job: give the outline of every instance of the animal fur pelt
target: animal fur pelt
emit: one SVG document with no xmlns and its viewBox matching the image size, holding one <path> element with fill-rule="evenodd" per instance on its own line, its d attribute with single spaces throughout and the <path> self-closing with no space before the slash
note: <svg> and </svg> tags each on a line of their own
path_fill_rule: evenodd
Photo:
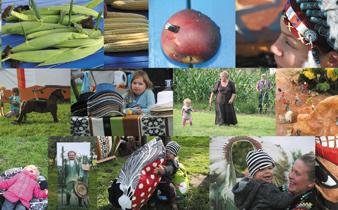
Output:
<svg viewBox="0 0 338 210">
<path fill-rule="evenodd" d="M 323 0 L 320 6 L 321 10 L 326 12 L 327 14 L 327 23 L 330 28 L 329 33 L 329 38 L 333 40 L 334 40 L 334 48 L 337 52 L 338 50 L 338 2 L 334 0 Z"/>
</svg>

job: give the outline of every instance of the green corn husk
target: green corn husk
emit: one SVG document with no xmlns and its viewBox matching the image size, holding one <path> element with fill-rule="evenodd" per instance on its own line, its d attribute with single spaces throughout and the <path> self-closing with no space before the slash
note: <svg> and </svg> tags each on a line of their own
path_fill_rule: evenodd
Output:
<svg viewBox="0 0 338 210">
<path fill-rule="evenodd" d="M 79 47 L 90 46 L 94 45 L 103 41 L 103 36 L 99 37 L 101 38 L 95 39 L 80 39 L 68 40 L 63 42 L 56 45 L 54 46 L 57 48 L 72 48 Z"/>
<path fill-rule="evenodd" d="M 56 29 L 41 31 L 33 33 L 30 34 L 25 37 L 28 39 L 32 39 L 43 36 L 50 34 L 58 33 L 63 32 L 76 32 L 77 30 L 73 28 L 59 28 L 61 29 Z"/>
<path fill-rule="evenodd" d="M 84 47 L 74 48 L 70 49 L 66 51 L 61 54 L 59 54 L 48 59 L 44 62 L 39 64 L 38 66 L 43 66 L 55 64 L 64 63 L 73 61 L 81 59 L 93 54 L 99 50 L 103 47 L 103 39 L 93 45 Z"/>
<path fill-rule="evenodd" d="M 65 32 L 61 33 L 49 34 L 48 35 L 40 37 L 27 41 L 26 42 L 15 47 L 11 50 L 13 53 L 22 51 L 26 51 L 37 50 L 55 46 L 56 45 L 67 40 L 84 38 L 88 38 L 88 35 L 79 33 L 69 32 Z"/>
<path fill-rule="evenodd" d="M 72 10 L 72 14 L 80 14 L 90 16 L 96 17 L 98 14 L 98 12 L 94 10 L 81 5 L 75 5 L 74 3 Z M 62 6 L 52 6 L 48 7 L 49 12 L 50 11 L 54 11 L 69 10 L 70 6 L 71 5 L 64 5 Z M 68 12 L 67 13 L 68 15 Z"/>
<path fill-rule="evenodd" d="M 59 24 L 47 23 L 35 22 L 27 21 L 23 21 L 25 22 L 21 22 L 10 24 L 6 24 L 2 26 L 2 33 L 5 34 L 18 34 L 22 35 L 25 34 L 23 33 L 28 34 L 40 31 L 55 29 L 60 28 L 67 28 L 67 26 Z"/>
<path fill-rule="evenodd" d="M 100 38 L 102 36 L 102 32 L 100 30 L 90 29 L 83 29 L 82 28 L 81 33 L 87 34 L 85 35 L 88 35 L 88 37 L 93 39 Z"/>
<path fill-rule="evenodd" d="M 93 9 L 94 8 L 103 2 L 103 0 L 94 0 L 85 5 L 88 9 L 89 8 Z"/>
<path fill-rule="evenodd" d="M 38 8 L 40 15 L 55 15 L 60 14 L 60 11 L 64 10 L 68 12 L 66 14 L 70 13 L 69 12 L 70 5 L 63 5 L 61 6 L 52 6 L 40 8 Z M 85 6 L 79 5 L 75 5 L 74 3 L 72 10 L 72 14 L 79 14 L 96 17 L 98 14 L 99 13 L 94 10 Z M 34 15 L 33 11 L 31 10 L 27 10 L 22 12 L 24 14 L 30 15 Z"/>
<path fill-rule="evenodd" d="M 46 60 L 51 57 L 53 57 L 61 53 L 65 53 L 63 52 L 69 49 L 54 49 L 52 50 L 45 50 L 27 51 L 19 52 L 8 55 L 9 56 L 2 61 L 4 61 L 10 59 L 11 59 L 23 62 L 38 63 L 44 62 Z"/>
<path fill-rule="evenodd" d="M 40 21 L 46 23 L 59 23 L 60 17 L 61 19 L 60 15 L 43 15 L 40 20 L 37 20 L 35 16 L 31 15 L 27 15 L 13 11 L 12 12 L 11 14 L 19 20 L 24 21 Z M 88 16 L 80 15 L 75 15 L 71 17 L 71 22 L 77 23 L 78 22 L 87 18 L 88 18 Z M 64 25 L 68 25 L 69 19 L 69 17 L 64 17 L 63 21 L 62 19 L 62 24 Z"/>
<path fill-rule="evenodd" d="M 18 19 L 18 20 L 25 21 L 37 21 L 36 17 L 32 15 L 27 15 L 13 11 L 12 10 L 12 15 Z M 40 21 L 46 23 L 59 23 L 60 17 L 61 19 L 60 15 L 44 15 L 42 16 Z M 71 17 L 71 21 L 76 23 L 87 18 L 88 18 L 88 16 L 82 15 L 75 15 Z M 62 24 L 65 25 L 67 25 L 69 20 L 69 17 L 64 17 L 63 21 L 62 19 Z"/>
<path fill-rule="evenodd" d="M 41 16 L 37 6 L 34 0 L 29 0 L 29 5 L 34 14 L 34 15 L 39 21 L 41 18 Z"/>
</svg>

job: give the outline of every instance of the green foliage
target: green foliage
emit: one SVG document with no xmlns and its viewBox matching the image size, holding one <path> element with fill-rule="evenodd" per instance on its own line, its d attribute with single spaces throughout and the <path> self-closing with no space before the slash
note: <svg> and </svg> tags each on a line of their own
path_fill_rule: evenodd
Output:
<svg viewBox="0 0 338 210">
<path fill-rule="evenodd" d="M 292 166 L 296 160 L 300 157 L 302 156 L 302 154 L 300 150 L 296 150 L 298 151 L 295 151 L 291 153 L 292 157 Z"/>
<path fill-rule="evenodd" d="M 41 174 L 47 177 L 47 163 L 46 159 L 47 155 L 47 137 L 0 137 L 0 173 L 1 173 L 8 169 L 16 167 L 23 167 L 32 164 L 37 166 Z"/>
<path fill-rule="evenodd" d="M 253 150 L 253 147 L 251 143 L 244 141 L 241 141 L 234 143 L 232 147 L 232 153 L 233 163 L 236 170 L 236 174 L 240 174 L 241 175 L 236 177 L 242 177 L 245 170 L 247 165 L 246 160 L 246 155 L 247 155 L 249 151 Z"/>
<path fill-rule="evenodd" d="M 284 157 L 275 162 L 274 177 L 274 182 L 277 186 L 281 186 L 282 184 L 287 183 L 287 177 L 285 176 L 285 172 L 288 171 L 290 166 L 288 157 L 284 150 L 283 152 L 282 150 L 282 156 Z"/>
<path fill-rule="evenodd" d="M 207 112 L 201 111 L 192 113 L 193 117 L 193 126 L 187 125 L 183 129 L 181 120 L 182 116 L 181 115 L 180 109 L 174 109 L 174 115 L 173 130 L 175 136 L 231 136 L 246 135 L 249 133 L 254 136 L 271 136 L 275 135 L 276 131 L 276 125 L 274 116 L 255 115 L 237 114 L 237 119 L 239 123 L 235 126 L 217 126 L 214 124 L 215 120 L 215 112 Z"/>
<path fill-rule="evenodd" d="M 298 81 L 300 83 L 302 83 L 307 82 L 309 86 L 309 90 L 315 90 L 319 92 L 323 92 L 335 95 L 338 93 L 338 79 L 334 81 L 330 78 L 334 75 L 337 76 L 338 74 L 338 70 L 337 68 L 333 69 L 317 68 L 310 69 L 306 68 L 304 69 L 303 69 L 299 76 Z M 315 78 L 310 79 L 309 77 L 310 73 L 308 72 L 312 72 L 314 74 Z M 331 70 L 333 75 L 330 74 Z"/>
<path fill-rule="evenodd" d="M 193 102 L 193 108 L 195 103 L 203 103 L 208 106 L 209 97 L 214 85 L 219 79 L 219 75 L 222 69 L 174 69 L 174 102 L 181 105 L 185 98 L 190 98 Z M 237 112 L 242 113 L 258 113 L 258 94 L 256 90 L 256 84 L 260 79 L 262 73 L 267 73 L 267 75 L 272 84 L 272 88 L 269 92 L 269 101 L 263 105 L 267 106 L 268 113 L 274 113 L 275 101 L 275 82 L 274 75 L 268 74 L 268 69 L 226 69 L 229 73 L 229 79 L 235 83 L 236 89 L 236 94 L 235 107 Z"/>
<path fill-rule="evenodd" d="M 329 90 L 330 88 L 330 87 L 329 83 L 325 82 L 321 83 L 319 83 L 317 84 L 315 89 L 319 92 L 325 92 Z"/>
</svg>

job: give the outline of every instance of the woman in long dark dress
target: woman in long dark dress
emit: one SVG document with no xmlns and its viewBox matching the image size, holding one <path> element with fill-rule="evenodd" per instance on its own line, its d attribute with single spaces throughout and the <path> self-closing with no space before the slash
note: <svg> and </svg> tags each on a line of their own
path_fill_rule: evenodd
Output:
<svg viewBox="0 0 338 210">
<path fill-rule="evenodd" d="M 228 125 L 233 124 L 233 125 L 237 124 L 237 119 L 235 111 L 234 106 L 233 104 L 236 96 L 236 91 L 234 82 L 230 81 L 228 78 L 228 72 L 223 70 L 220 74 L 220 80 L 216 82 L 210 96 L 209 100 L 209 104 L 211 105 L 213 98 L 214 94 L 216 95 L 215 112 L 216 110 L 215 124 L 218 125 Z"/>
</svg>

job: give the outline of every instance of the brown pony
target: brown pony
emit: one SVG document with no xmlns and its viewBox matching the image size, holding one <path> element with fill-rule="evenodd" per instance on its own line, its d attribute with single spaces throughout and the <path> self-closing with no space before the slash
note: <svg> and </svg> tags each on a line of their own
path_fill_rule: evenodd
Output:
<svg viewBox="0 0 338 210">
<path fill-rule="evenodd" d="M 57 112 L 57 101 L 60 100 L 64 100 L 64 97 L 61 89 L 57 89 L 51 93 L 47 100 L 43 99 L 31 99 L 27 101 L 22 102 L 20 106 L 20 112 L 19 116 L 15 122 L 16 123 L 21 123 L 25 122 L 27 118 L 27 114 L 32 112 L 45 113 L 50 112 L 52 115 L 54 123 L 58 123 Z"/>
</svg>

